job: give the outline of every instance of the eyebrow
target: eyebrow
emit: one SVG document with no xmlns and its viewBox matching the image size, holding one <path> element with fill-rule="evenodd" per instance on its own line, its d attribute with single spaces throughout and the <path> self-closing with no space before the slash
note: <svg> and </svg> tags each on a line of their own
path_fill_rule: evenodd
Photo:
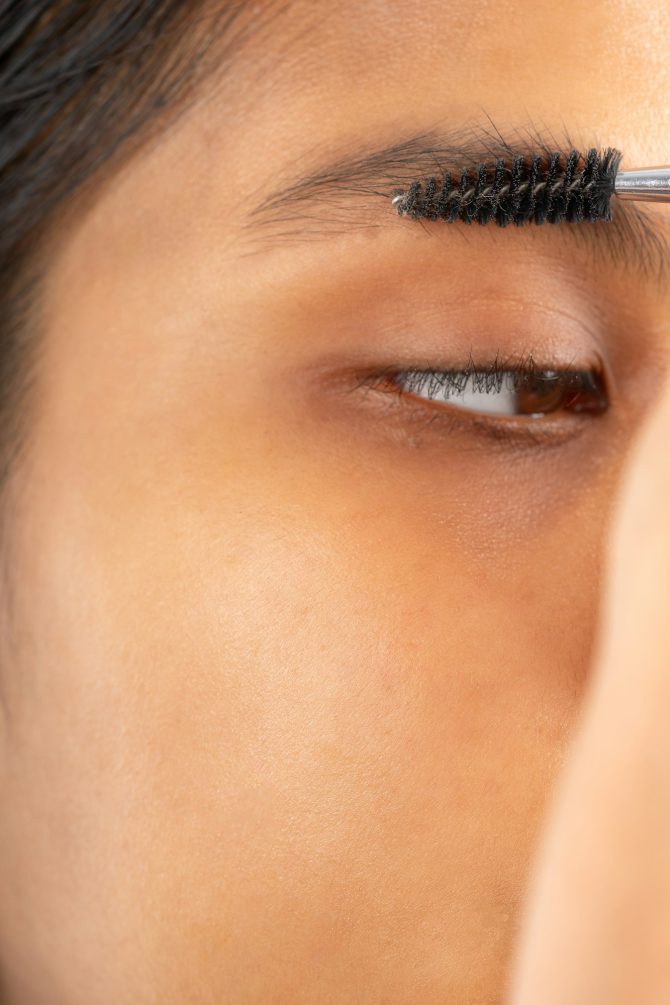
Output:
<svg viewBox="0 0 670 1005">
<path fill-rule="evenodd" d="M 548 130 L 519 127 L 504 137 L 490 118 L 488 124 L 419 133 L 380 149 L 364 149 L 347 153 L 289 181 L 265 195 L 247 216 L 246 229 L 272 242 L 291 243 L 319 239 L 357 229 L 382 227 L 396 221 L 403 226 L 445 227 L 468 226 L 434 221 L 400 220 L 391 203 L 392 194 L 418 180 L 474 166 L 481 162 L 522 155 L 527 157 L 599 145 L 595 143 L 578 145 L 566 131 L 559 139 Z M 666 222 L 642 205 L 613 196 L 612 221 L 592 223 L 507 227 L 506 231 L 556 231 L 572 245 L 579 243 L 591 251 L 599 264 L 619 266 L 664 285 L 670 275 L 670 232 Z M 479 224 L 469 226 L 470 231 L 479 231 Z"/>
</svg>

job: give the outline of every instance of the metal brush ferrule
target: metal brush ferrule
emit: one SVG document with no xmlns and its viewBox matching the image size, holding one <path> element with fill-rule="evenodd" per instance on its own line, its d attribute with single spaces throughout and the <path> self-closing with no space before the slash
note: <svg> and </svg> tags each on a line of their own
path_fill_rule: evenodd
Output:
<svg viewBox="0 0 670 1005">
<path fill-rule="evenodd" d="M 615 176 L 614 187 L 614 193 L 621 198 L 642 201 L 653 201 L 670 202 L 670 167 L 659 167 L 640 170 L 619 171 Z"/>
</svg>

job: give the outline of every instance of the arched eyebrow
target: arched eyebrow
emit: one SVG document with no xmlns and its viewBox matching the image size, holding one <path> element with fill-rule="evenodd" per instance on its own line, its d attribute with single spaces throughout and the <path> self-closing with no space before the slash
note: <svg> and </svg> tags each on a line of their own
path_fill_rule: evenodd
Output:
<svg viewBox="0 0 670 1005">
<path fill-rule="evenodd" d="M 558 140 L 550 133 L 530 128 L 513 130 L 507 138 L 491 122 L 489 126 L 473 126 L 463 129 L 422 133 L 379 149 L 352 150 L 285 182 L 265 194 L 248 216 L 245 230 L 270 243 L 291 243 L 320 239 L 350 230 L 382 227 L 396 222 L 403 226 L 419 226 L 418 222 L 398 219 L 390 202 L 394 190 L 408 187 L 413 181 L 489 161 L 519 154 L 528 156 L 604 145 L 592 141 L 581 145 L 566 133 Z M 521 230 L 526 234 L 535 230 L 551 231 L 563 247 L 580 244 L 592 252 L 599 264 L 619 266 L 667 286 L 670 275 L 670 227 L 658 208 L 613 198 L 611 222 L 535 226 L 531 224 Z M 466 226 L 438 221 L 426 225 L 430 227 Z M 512 225 L 505 232 L 521 231 Z M 624 164 L 625 168 L 646 166 Z M 470 231 L 481 229 L 475 224 Z"/>
</svg>

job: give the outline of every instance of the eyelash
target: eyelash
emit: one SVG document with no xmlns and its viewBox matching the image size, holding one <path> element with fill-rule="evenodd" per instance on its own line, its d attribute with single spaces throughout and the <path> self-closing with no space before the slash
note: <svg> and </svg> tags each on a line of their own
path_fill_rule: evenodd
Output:
<svg viewBox="0 0 670 1005">
<path fill-rule="evenodd" d="M 398 407 L 410 409 L 411 417 L 429 426 L 456 432 L 469 428 L 474 432 L 496 440 L 537 445 L 558 445 L 586 428 L 579 415 L 593 417 L 606 411 L 609 405 L 604 376 L 599 366 L 574 368 L 538 365 L 530 353 L 526 356 L 502 357 L 498 352 L 494 360 L 481 364 L 470 357 L 465 365 L 448 369 L 396 364 L 368 371 L 358 384 L 386 396 L 387 403 L 393 401 Z M 528 391 L 539 384 L 540 389 L 557 391 L 563 396 L 559 407 L 543 413 L 533 412 L 511 415 L 490 413 L 417 396 L 412 390 L 428 384 L 430 395 L 438 391 L 447 399 L 462 392 L 469 385 L 486 394 L 501 393 L 504 384 L 509 391 Z M 405 377 L 405 387 L 399 386 L 400 377 Z"/>
</svg>

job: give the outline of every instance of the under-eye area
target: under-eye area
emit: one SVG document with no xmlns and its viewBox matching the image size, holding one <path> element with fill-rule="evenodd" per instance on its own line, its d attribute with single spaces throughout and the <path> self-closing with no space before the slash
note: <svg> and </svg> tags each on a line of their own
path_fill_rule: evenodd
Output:
<svg viewBox="0 0 670 1005">
<path fill-rule="evenodd" d="M 478 0 L 468 5 L 422 0 L 0 0 L 0 1005 L 616 1005 L 670 1002 L 667 968 L 669 841 L 660 823 L 670 785 L 668 646 L 670 415 L 654 442 L 646 430 L 670 377 L 670 210 L 623 188 L 647 166 L 669 161 L 670 4 L 607 0 Z M 588 772 L 553 846 L 542 841 L 561 821 L 553 797 L 566 765 Z M 571 745 L 595 709 L 597 751 Z M 656 951 L 664 984 L 651 982 Z"/>
<path fill-rule="evenodd" d="M 357 422 L 362 430 L 369 421 L 378 424 L 379 430 L 404 428 L 414 444 L 417 431 L 444 438 L 444 445 L 463 443 L 463 438 L 488 439 L 497 449 L 546 448 L 556 447 L 596 430 L 611 406 L 604 369 L 598 366 L 566 367 L 539 364 L 530 354 L 516 355 L 497 353 L 493 360 L 479 362 L 471 355 L 461 367 L 429 366 L 406 362 L 339 371 L 328 376 L 325 386 L 335 390 L 337 398 L 349 405 L 358 403 L 364 408 L 358 420 L 349 416 L 348 421 Z M 591 449 L 599 449 L 595 440 Z"/>
</svg>

